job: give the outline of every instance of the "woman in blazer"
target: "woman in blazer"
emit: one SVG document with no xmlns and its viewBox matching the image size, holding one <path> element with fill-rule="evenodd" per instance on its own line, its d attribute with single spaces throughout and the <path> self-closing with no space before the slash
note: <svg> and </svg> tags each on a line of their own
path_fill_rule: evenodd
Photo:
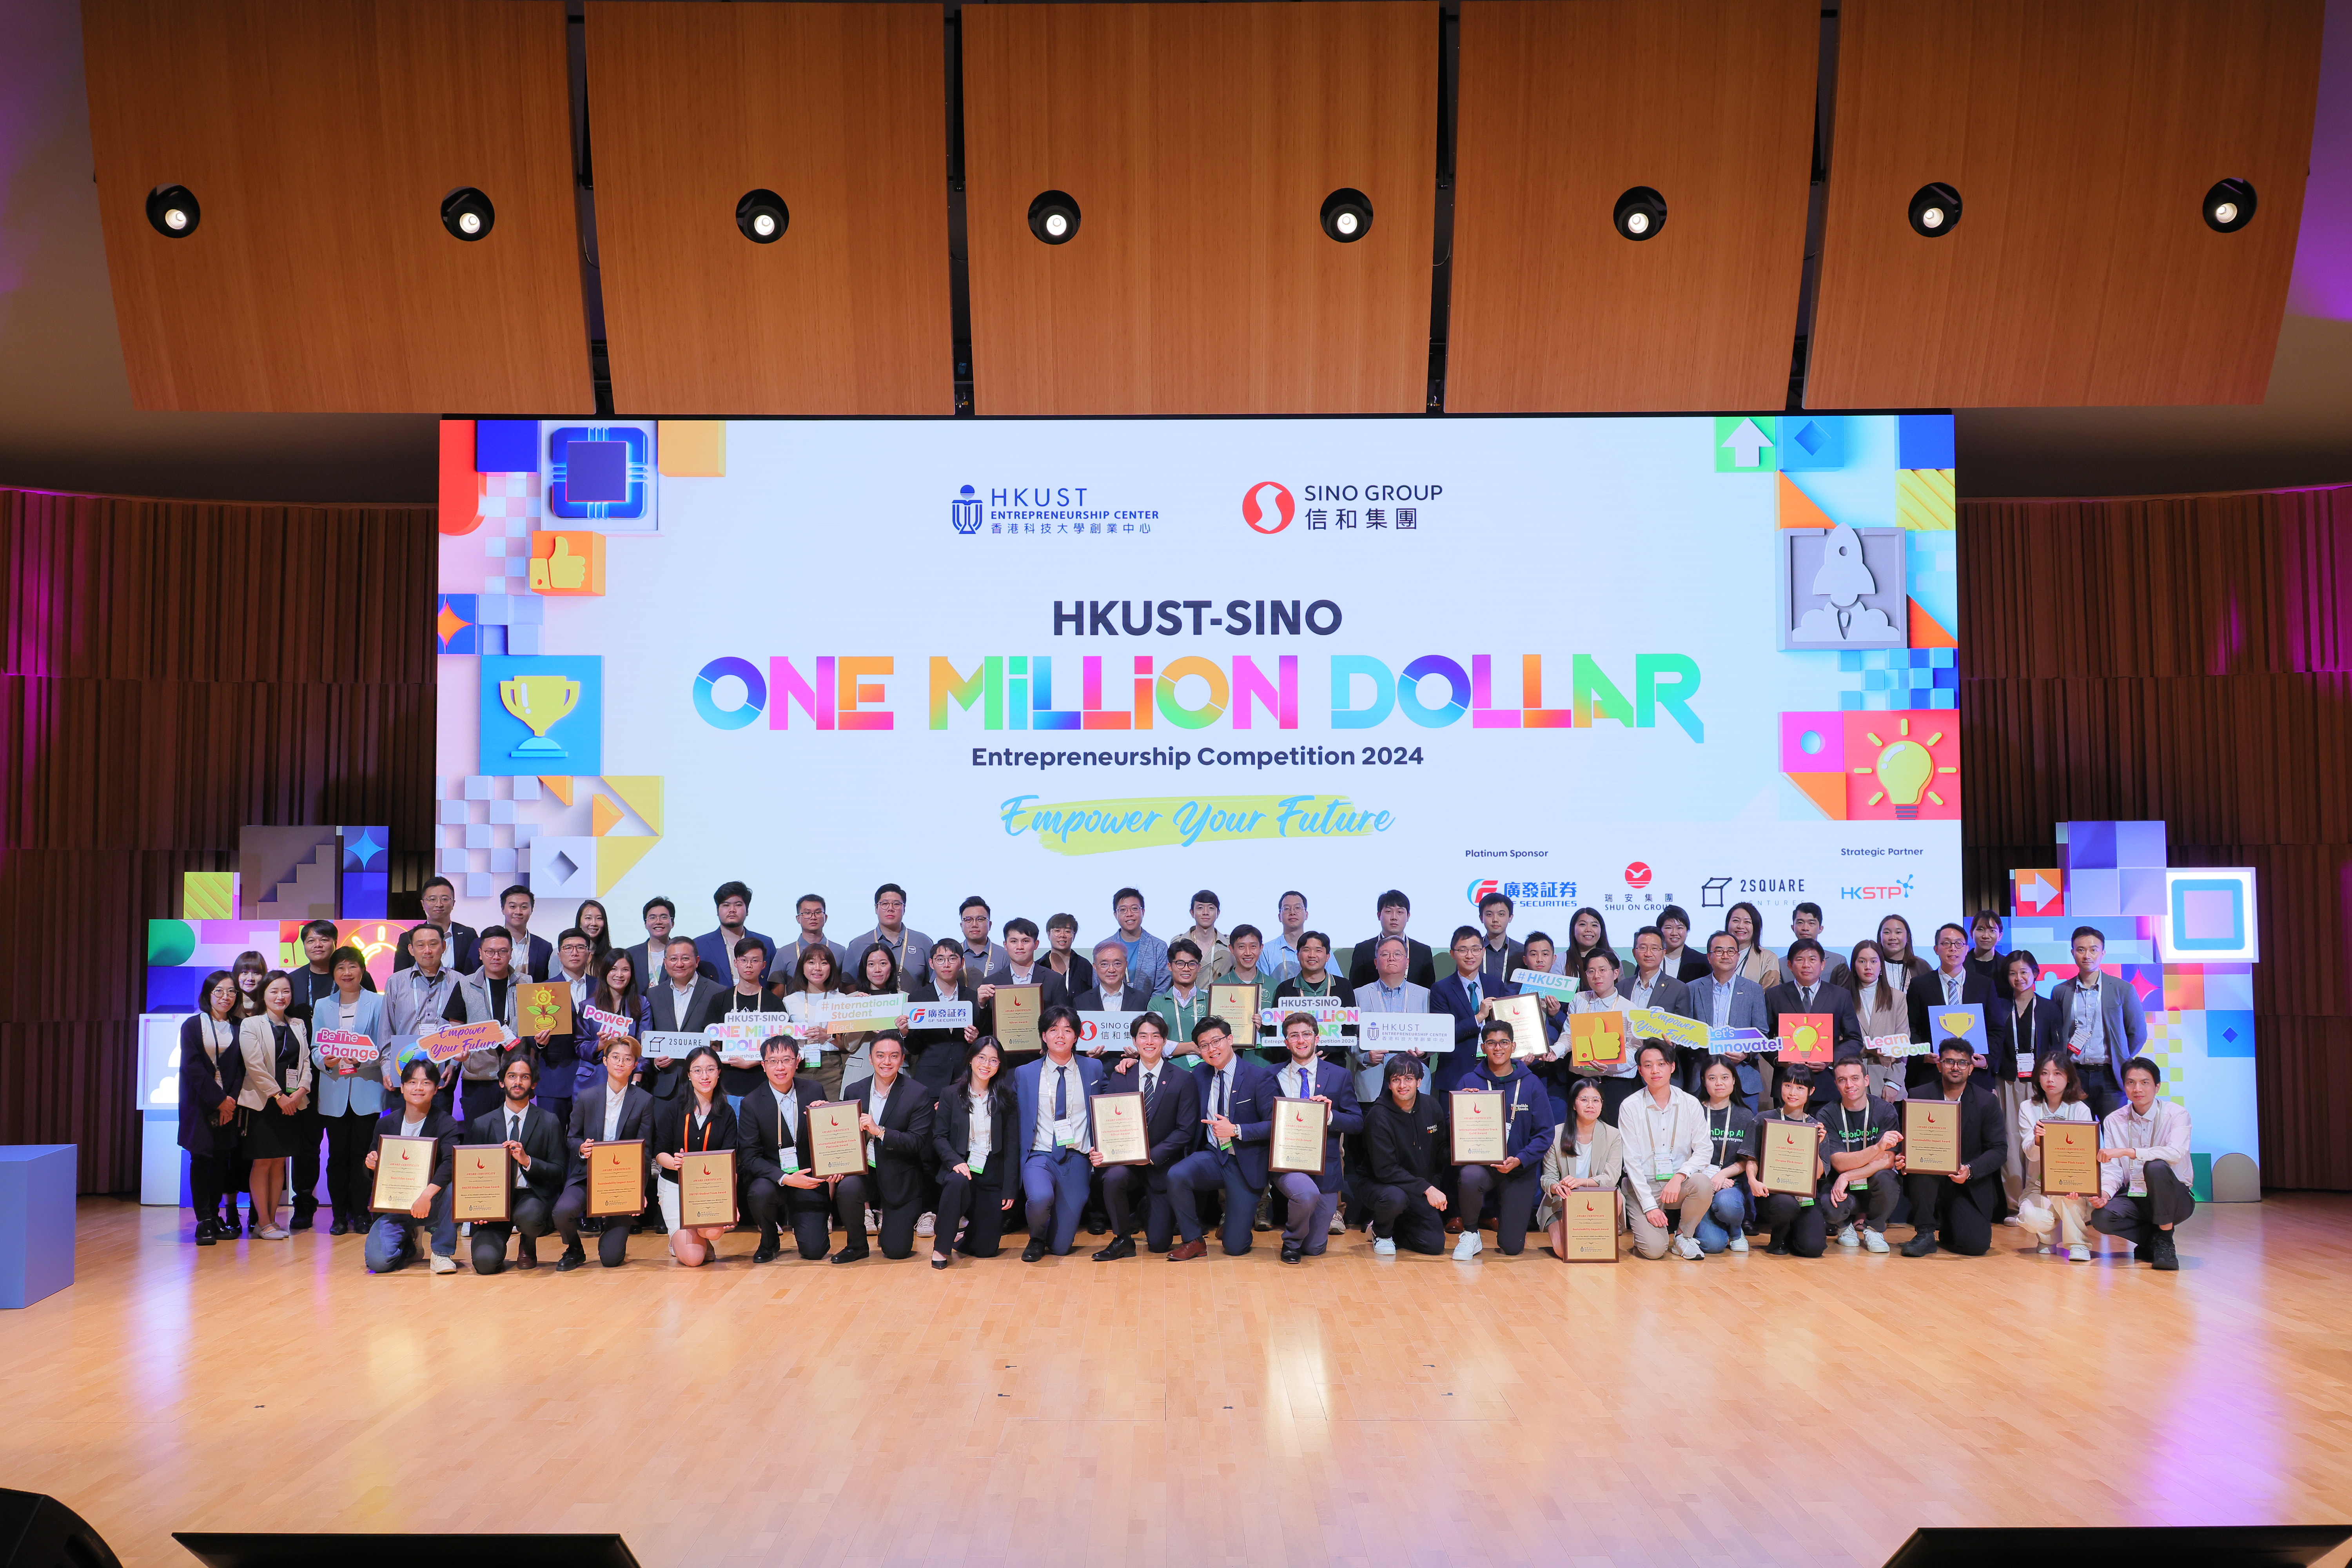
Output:
<svg viewBox="0 0 2352 1568">
<path fill-rule="evenodd" d="M 238 1095 L 241 1156 L 253 1162 L 248 1190 L 252 1221 L 259 1227 L 252 1233 L 259 1239 L 286 1239 L 291 1234 L 276 1224 L 278 1201 L 285 1191 L 287 1164 L 299 1137 L 313 1083 L 306 1026 L 287 1014 L 293 995 L 290 979 L 283 971 L 270 971 L 258 988 L 262 1011 L 241 1023 L 238 1040 L 246 1075 Z"/>
<path fill-rule="evenodd" d="M 809 1023 L 813 1012 L 828 996 L 839 994 L 840 966 L 833 952 L 821 942 L 804 946 L 795 963 L 782 999 L 786 1012 L 804 1033 L 800 1043 L 803 1074 L 814 1079 L 826 1100 L 838 1100 L 844 1078 L 843 1038 L 864 1040 L 864 1036 L 834 1037 L 827 1026 Z M 865 967 L 881 973 L 884 984 L 896 982 L 887 949 L 871 949 Z M 878 962 L 869 955 L 879 952 Z"/>
<path fill-rule="evenodd" d="M 1906 990 L 1913 980 L 1935 971 L 1935 965 L 1918 955 L 1914 949 L 1914 941 L 1907 919 L 1898 914 L 1890 914 L 1882 921 L 1877 938 L 1888 972 L 1889 981 L 1899 990 Z"/>
<path fill-rule="evenodd" d="M 1620 1130 L 1602 1120 L 1603 1098 L 1598 1080 L 1588 1078 L 1576 1080 L 1569 1090 L 1569 1115 L 1559 1126 L 1543 1159 L 1540 1182 L 1545 1197 L 1536 1217 L 1538 1225 L 1548 1231 L 1555 1255 L 1566 1258 L 1565 1226 L 1560 1215 L 1566 1193 L 1577 1190 L 1616 1190 L 1623 1172 L 1623 1145 Z M 1618 1201 L 1622 1221 L 1622 1194 Z"/>
<path fill-rule="evenodd" d="M 206 976 L 197 993 L 201 1009 L 185 1019 L 180 1031 L 179 1143 L 190 1155 L 189 1179 L 195 1222 L 193 1240 L 199 1246 L 214 1246 L 222 1234 L 236 1235 L 235 1214 L 237 1093 L 244 1079 L 244 1059 L 238 1046 L 239 1026 L 234 1016 L 238 996 L 233 974 L 216 970 Z M 228 1202 L 228 1219 L 223 1218 L 223 1198 Z"/>
<path fill-rule="evenodd" d="M 1864 1038 L 1909 1035 L 1909 1021 L 1906 988 L 1891 977 L 1884 951 L 1875 941 L 1864 940 L 1852 948 L 1847 964 L 1851 990 L 1855 997 L 1858 1027 Z M 1888 1101 L 1904 1100 L 1905 1059 L 1864 1052 L 1864 1061 L 1870 1077 L 1872 1095 Z"/>
<path fill-rule="evenodd" d="M 715 1259 L 717 1240 L 730 1227 L 725 1226 L 681 1226 L 679 1175 L 686 1155 L 711 1150 L 732 1150 L 737 1147 L 738 1128 L 732 1110 L 719 1089 L 721 1062 L 709 1046 L 699 1046 L 689 1052 L 685 1064 L 686 1093 L 656 1102 L 655 1165 L 659 1183 L 659 1197 L 674 1258 L 687 1267 L 699 1267 Z"/>
<path fill-rule="evenodd" d="M 316 1109 L 324 1123 L 328 1150 L 326 1178 L 331 1213 L 331 1235 L 366 1234 L 373 1225 L 366 1157 L 373 1147 L 376 1122 L 389 1097 L 398 1097 L 397 1080 L 386 1051 L 388 1037 L 383 996 L 361 987 L 366 973 L 364 960 L 357 947 L 344 946 L 331 952 L 328 964 L 335 989 L 312 1004 L 310 1058 L 316 1075 Z M 341 1031 L 366 1037 L 376 1050 L 374 1058 L 365 1061 L 326 1058 L 317 1037 L 320 1031 Z"/>
<path fill-rule="evenodd" d="M 949 1268 L 954 1251 L 979 1258 L 997 1256 L 1005 1216 L 1013 1205 L 1022 1154 L 1016 1133 L 1016 1099 L 1009 1078 L 1003 1073 L 1003 1049 L 993 1037 L 983 1037 L 975 1045 L 971 1058 L 940 1098 L 933 1121 L 933 1140 L 940 1180 L 931 1264 L 936 1270 Z M 968 1217 L 970 1223 L 960 1237 L 957 1226 Z"/>
<path fill-rule="evenodd" d="M 1751 902 L 1742 901 L 1735 904 L 1727 911 L 1724 927 L 1739 945 L 1740 964 L 1736 973 L 1756 982 L 1760 988 L 1768 991 L 1784 980 L 1777 955 L 1760 944 L 1762 920 L 1759 909 Z"/>
</svg>

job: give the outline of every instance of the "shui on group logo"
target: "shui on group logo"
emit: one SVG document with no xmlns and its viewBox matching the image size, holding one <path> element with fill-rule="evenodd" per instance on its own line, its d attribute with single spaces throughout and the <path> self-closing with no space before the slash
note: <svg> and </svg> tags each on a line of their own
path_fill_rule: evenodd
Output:
<svg viewBox="0 0 2352 1568">
<path fill-rule="evenodd" d="M 1252 529 L 1264 534 L 1279 533 L 1290 525 L 1296 515 L 1296 500 L 1286 487 L 1276 481 L 1262 481 L 1245 491 L 1242 503 L 1242 517 Z"/>
</svg>

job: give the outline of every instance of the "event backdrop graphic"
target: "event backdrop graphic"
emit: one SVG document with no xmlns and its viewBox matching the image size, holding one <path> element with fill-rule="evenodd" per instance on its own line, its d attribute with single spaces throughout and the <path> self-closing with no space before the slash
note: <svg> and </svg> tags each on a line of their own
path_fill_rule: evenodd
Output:
<svg viewBox="0 0 2352 1568">
<path fill-rule="evenodd" d="M 1313 922 L 1347 944 L 1372 930 L 1377 893 L 1404 888 L 1417 936 L 1439 942 L 1495 888 L 1517 900 L 1521 934 L 1596 907 L 1619 946 L 1669 901 L 1690 908 L 1703 935 L 1739 900 L 1760 905 L 1778 945 L 1793 903 L 1818 901 L 1837 945 L 1871 934 L 1889 910 L 1928 925 L 1959 912 L 1960 806 L 1952 423 L 1947 416 L 1755 416 L 1644 418 L 1049 421 L 448 421 L 443 426 L 436 867 L 458 884 L 461 919 L 491 924 L 499 889 L 527 882 L 551 933 L 581 897 L 604 898 L 625 935 L 655 893 L 677 900 L 682 931 L 709 929 L 711 889 L 734 877 L 754 887 L 753 927 L 783 934 L 795 894 L 823 892 L 841 937 L 867 927 L 877 883 L 905 884 L 911 924 L 944 935 L 965 895 L 984 894 L 998 919 L 1074 912 L 1087 942 L 1108 931 L 1113 889 L 1141 887 L 1154 931 L 1173 934 L 1196 888 L 1222 895 L 1225 921 L 1271 925 L 1283 889 L 1308 891 Z"/>
</svg>

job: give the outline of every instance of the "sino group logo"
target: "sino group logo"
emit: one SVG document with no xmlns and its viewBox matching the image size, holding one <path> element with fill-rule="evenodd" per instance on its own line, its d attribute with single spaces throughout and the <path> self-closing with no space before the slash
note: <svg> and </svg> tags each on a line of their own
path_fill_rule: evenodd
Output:
<svg viewBox="0 0 2352 1568">
<path fill-rule="evenodd" d="M 1253 530 L 1264 534 L 1278 534 L 1291 524 L 1296 515 L 1296 502 L 1291 491 L 1278 481 L 1261 481 L 1245 491 L 1241 509 L 1243 519 Z"/>
</svg>

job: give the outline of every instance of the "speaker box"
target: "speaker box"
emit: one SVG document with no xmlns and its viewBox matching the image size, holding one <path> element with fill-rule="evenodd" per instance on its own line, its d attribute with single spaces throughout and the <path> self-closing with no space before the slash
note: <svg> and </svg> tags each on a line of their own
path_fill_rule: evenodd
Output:
<svg viewBox="0 0 2352 1568">
<path fill-rule="evenodd" d="M 328 1562 L 339 1568 L 639 1568 L 635 1559 L 618 1534 L 470 1534 L 174 1532 L 174 1539 L 211 1568 L 312 1568 Z"/>
<path fill-rule="evenodd" d="M 121 1568 L 118 1558 L 100 1535 L 69 1508 L 44 1494 L 0 1489 L 0 1568 Z"/>
<path fill-rule="evenodd" d="M 1887 1562 L 1886 1568 L 1957 1568 L 1997 1562 L 2003 1568 L 2305 1568 L 2352 1536 L 2352 1526 L 2273 1526 L 2261 1527 L 1969 1529 L 1918 1529 Z"/>
</svg>

